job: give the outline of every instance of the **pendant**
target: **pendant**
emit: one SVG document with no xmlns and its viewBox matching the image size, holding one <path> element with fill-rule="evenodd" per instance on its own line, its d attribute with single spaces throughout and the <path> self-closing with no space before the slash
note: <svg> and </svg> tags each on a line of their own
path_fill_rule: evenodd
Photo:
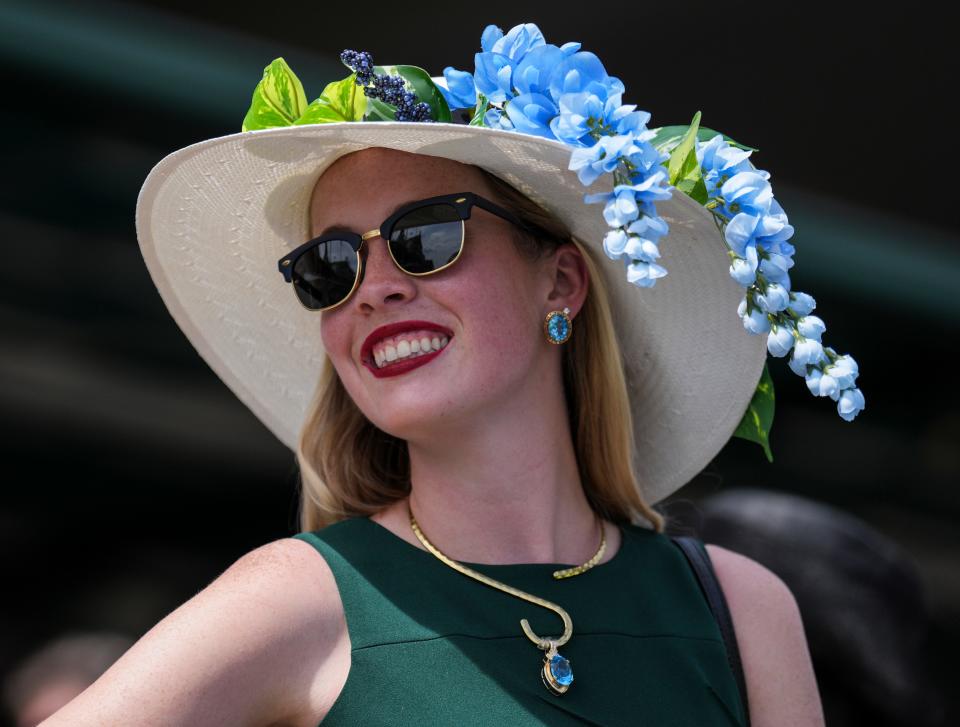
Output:
<svg viewBox="0 0 960 727">
<path fill-rule="evenodd" d="M 573 676 L 569 661 L 557 652 L 556 644 L 551 641 L 549 650 L 545 654 L 541 673 L 542 681 L 549 691 L 558 696 L 566 692 L 573 681 Z"/>
</svg>

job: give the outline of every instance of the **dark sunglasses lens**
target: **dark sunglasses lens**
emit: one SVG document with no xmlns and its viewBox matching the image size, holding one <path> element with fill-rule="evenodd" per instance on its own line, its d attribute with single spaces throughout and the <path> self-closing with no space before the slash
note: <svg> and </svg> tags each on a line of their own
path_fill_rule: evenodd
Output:
<svg viewBox="0 0 960 727">
<path fill-rule="evenodd" d="M 297 295 L 305 307 L 315 310 L 336 305 L 348 297 L 356 282 L 358 258 L 357 253 L 348 242 L 341 240 L 330 240 L 315 245 L 300 256 L 294 264 L 292 272 L 292 281 Z"/>
<path fill-rule="evenodd" d="M 432 272 L 452 262 L 460 252 L 464 236 L 464 223 L 453 206 L 446 204 L 436 204 L 414 210 L 405 215 L 394 224 L 390 237 L 390 249 L 397 263 L 409 273 L 420 274 Z"/>
</svg>

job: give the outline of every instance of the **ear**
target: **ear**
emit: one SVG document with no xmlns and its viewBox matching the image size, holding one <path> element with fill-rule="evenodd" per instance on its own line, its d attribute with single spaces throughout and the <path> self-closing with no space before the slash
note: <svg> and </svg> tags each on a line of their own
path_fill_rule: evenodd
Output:
<svg viewBox="0 0 960 727">
<path fill-rule="evenodd" d="M 553 310 L 569 308 L 571 318 L 576 316 L 583 304 L 589 288 L 589 273 L 582 253 L 573 242 L 561 244 L 549 259 L 547 269 L 550 275 L 551 287 L 546 299 L 547 308 L 544 315 Z"/>
</svg>

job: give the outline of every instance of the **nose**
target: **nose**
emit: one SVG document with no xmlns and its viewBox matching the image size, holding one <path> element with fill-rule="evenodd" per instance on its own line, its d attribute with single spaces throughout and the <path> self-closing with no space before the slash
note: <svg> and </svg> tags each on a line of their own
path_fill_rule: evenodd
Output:
<svg viewBox="0 0 960 727">
<path fill-rule="evenodd" d="M 398 268 L 391 257 L 385 238 L 375 235 L 364 240 L 361 248 L 362 274 L 361 280 L 354 294 L 354 305 L 362 311 L 367 313 L 387 306 L 411 300 L 415 297 L 417 289 L 415 279 Z"/>
</svg>

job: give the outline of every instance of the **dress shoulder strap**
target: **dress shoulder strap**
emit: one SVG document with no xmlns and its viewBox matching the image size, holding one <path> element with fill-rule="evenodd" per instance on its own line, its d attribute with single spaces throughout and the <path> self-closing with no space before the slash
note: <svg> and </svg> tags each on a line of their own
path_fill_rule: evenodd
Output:
<svg viewBox="0 0 960 727">
<path fill-rule="evenodd" d="M 725 644 L 729 662 L 737 683 L 743 707 L 746 727 L 750 727 L 749 712 L 745 682 L 735 634 L 727 603 L 715 574 L 709 554 L 700 540 L 689 536 L 670 535 L 671 539 L 684 554 L 692 567 L 720 629 Z"/>
</svg>

